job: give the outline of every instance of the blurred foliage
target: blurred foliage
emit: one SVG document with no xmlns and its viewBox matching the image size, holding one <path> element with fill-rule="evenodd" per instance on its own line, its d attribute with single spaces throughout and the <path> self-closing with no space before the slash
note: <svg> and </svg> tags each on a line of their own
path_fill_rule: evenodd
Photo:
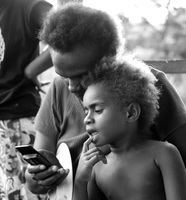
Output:
<svg viewBox="0 0 186 200">
<path fill-rule="evenodd" d="M 82 3 L 84 1 L 82 0 L 57 0 L 57 4 L 59 5 L 63 5 L 69 2 L 75 2 Z"/>
<path fill-rule="evenodd" d="M 133 24 L 130 21 L 127 17 L 125 17 L 123 13 L 119 14 L 120 18 L 123 23 L 126 41 L 126 47 L 129 51 L 133 52 L 140 58 L 144 60 L 155 60 L 174 59 L 172 60 L 179 59 L 186 59 L 186 8 L 169 8 L 170 2 L 169 0 L 165 8 L 168 10 L 165 22 L 158 26 L 152 25 L 146 18 L 142 18 L 141 22 Z M 183 99 L 186 105 L 186 90 L 183 88 L 186 84 L 186 74 L 166 74 L 175 87 L 180 95 Z M 152 0 L 157 7 L 161 7 L 157 2 Z M 158 11 L 156 14 L 158 15 Z"/>
<path fill-rule="evenodd" d="M 186 9 L 182 8 L 178 8 L 168 14 L 166 22 L 159 27 L 158 28 L 149 23 L 144 17 L 142 22 L 134 25 L 129 22 L 129 19 L 125 18 L 124 15 L 120 14 L 120 18 L 122 19 L 123 24 L 125 28 L 125 35 L 127 43 L 127 47 L 128 49 L 136 52 L 141 58 L 146 59 L 186 59 Z"/>
</svg>

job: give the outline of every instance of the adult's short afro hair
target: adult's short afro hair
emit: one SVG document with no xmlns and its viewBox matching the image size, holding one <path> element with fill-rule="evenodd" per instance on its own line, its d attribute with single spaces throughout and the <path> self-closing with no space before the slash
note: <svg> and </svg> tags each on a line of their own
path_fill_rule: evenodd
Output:
<svg viewBox="0 0 186 200">
<path fill-rule="evenodd" d="M 115 55 L 119 46 L 121 42 L 119 33 L 117 23 L 108 13 L 99 10 L 84 6 L 80 3 L 67 3 L 67 4 L 57 9 L 52 9 L 48 14 L 46 18 L 43 23 L 43 26 L 38 37 L 55 50 L 62 52 L 70 52 L 74 47 L 78 45 L 82 45 L 86 47 L 94 50 L 99 57 L 110 55 Z"/>
</svg>

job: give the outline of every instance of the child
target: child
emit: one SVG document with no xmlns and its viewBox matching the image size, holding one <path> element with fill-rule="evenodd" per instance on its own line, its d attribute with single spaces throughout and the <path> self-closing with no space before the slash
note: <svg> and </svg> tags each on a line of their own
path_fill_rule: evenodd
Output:
<svg viewBox="0 0 186 200">
<path fill-rule="evenodd" d="M 89 73 L 83 80 L 84 85 L 87 89 L 83 98 L 86 116 L 84 122 L 86 125 L 86 129 L 90 137 L 84 144 L 77 171 L 75 181 L 73 200 L 102 199 L 104 195 L 108 199 L 123 200 L 186 200 L 186 176 L 183 162 L 179 152 L 175 146 L 166 142 L 162 142 L 149 139 L 147 134 L 142 133 L 146 126 L 152 124 L 158 113 L 158 100 L 160 95 L 160 91 L 155 85 L 157 80 L 144 63 L 130 57 L 126 57 L 121 61 L 117 61 L 112 59 L 108 59 L 96 66 L 95 70 Z M 98 147 L 108 143 L 112 152 L 105 157 L 98 148 Z M 90 143 L 94 143 L 95 148 L 89 148 Z"/>
</svg>

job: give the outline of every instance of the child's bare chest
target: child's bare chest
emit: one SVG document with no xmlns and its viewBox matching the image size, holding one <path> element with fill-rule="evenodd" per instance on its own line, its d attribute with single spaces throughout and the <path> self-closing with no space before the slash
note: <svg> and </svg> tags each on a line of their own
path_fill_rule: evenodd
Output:
<svg viewBox="0 0 186 200">
<path fill-rule="evenodd" d="M 155 163 L 153 158 L 149 159 L 149 157 L 144 155 L 139 155 L 136 157 L 134 156 L 130 157 L 126 157 L 126 159 L 108 158 L 108 162 L 105 166 L 100 163 L 100 165 L 96 173 L 96 178 L 99 186 L 109 199 L 120 199 L 128 199 L 126 200 L 132 199 L 136 196 L 138 200 L 143 199 L 153 199 L 152 195 L 157 196 L 155 195 L 160 195 L 163 200 L 164 190 L 163 182 L 160 170 Z"/>
</svg>

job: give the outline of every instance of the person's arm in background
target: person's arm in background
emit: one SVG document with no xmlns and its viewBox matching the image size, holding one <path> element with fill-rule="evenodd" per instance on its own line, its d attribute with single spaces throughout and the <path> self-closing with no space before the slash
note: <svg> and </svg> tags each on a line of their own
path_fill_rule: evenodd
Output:
<svg viewBox="0 0 186 200">
<path fill-rule="evenodd" d="M 26 78 L 31 79 L 37 86 L 39 90 L 41 86 L 38 80 L 37 81 L 37 76 L 46 70 L 53 66 L 53 65 L 49 51 L 49 49 L 47 49 L 39 55 L 31 62 L 26 66 L 24 73 Z M 29 23 L 33 32 L 33 34 L 38 33 L 42 25 L 43 20 L 47 14 L 48 12 L 52 7 L 53 6 L 49 3 L 44 1 L 38 1 L 30 8 L 30 12 L 28 12 L 28 17 Z"/>
<path fill-rule="evenodd" d="M 32 79 L 36 77 L 43 72 L 53 66 L 53 65 L 50 55 L 49 49 L 48 48 L 35 59 L 30 63 L 29 64 L 25 69 L 25 76 L 30 79 Z"/>
<path fill-rule="evenodd" d="M 42 85 L 37 78 L 37 76 L 46 70 L 53 66 L 53 64 L 50 56 L 49 49 L 46 50 L 42 53 L 27 66 L 25 70 L 25 77 L 27 77 L 27 78 L 32 80 L 38 88 L 38 90 L 42 91 L 41 89 Z"/>
</svg>

